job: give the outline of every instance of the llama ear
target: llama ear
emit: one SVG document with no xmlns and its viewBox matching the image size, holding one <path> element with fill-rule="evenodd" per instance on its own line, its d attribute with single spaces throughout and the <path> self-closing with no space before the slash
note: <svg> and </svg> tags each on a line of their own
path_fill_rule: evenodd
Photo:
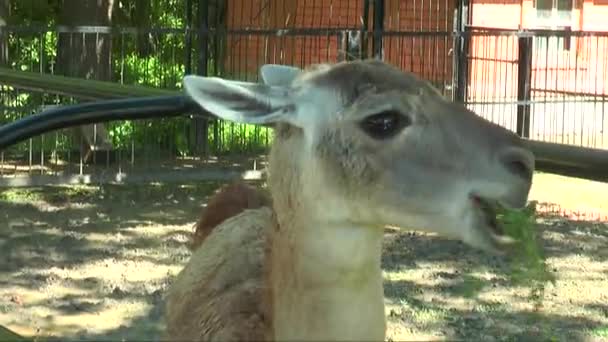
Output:
<svg viewBox="0 0 608 342">
<path fill-rule="evenodd" d="M 292 101 L 287 87 L 271 86 L 264 84 L 227 80 L 219 78 L 188 75 L 183 80 L 185 92 L 203 108 L 219 118 L 240 123 L 264 125 L 279 122 L 284 122 L 299 126 L 296 120 L 295 106 Z"/>
<path fill-rule="evenodd" d="M 260 69 L 260 74 L 262 79 L 265 84 L 272 86 L 282 86 L 286 87 L 290 86 L 293 81 L 302 71 L 302 70 L 296 67 L 283 65 L 273 64 L 264 64 Z"/>
</svg>

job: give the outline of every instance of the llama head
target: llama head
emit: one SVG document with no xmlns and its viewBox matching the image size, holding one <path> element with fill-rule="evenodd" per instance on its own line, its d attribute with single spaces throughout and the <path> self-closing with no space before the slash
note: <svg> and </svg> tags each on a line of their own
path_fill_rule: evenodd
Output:
<svg viewBox="0 0 608 342">
<path fill-rule="evenodd" d="M 266 65 L 261 68 L 262 83 L 241 82 L 210 77 L 186 76 L 184 83 L 187 94 L 201 106 L 214 115 L 234 122 L 274 126 L 276 131 L 273 149 L 278 157 L 271 161 L 270 172 L 285 188 L 274 189 L 275 195 L 285 191 L 298 199 L 299 207 L 312 220 L 349 224 L 374 228 L 389 225 L 436 232 L 486 250 L 497 251 L 509 241 L 495 225 L 495 213 L 487 209 L 496 203 L 515 208 L 525 206 L 534 168 L 534 158 L 515 134 L 480 117 L 460 104 L 449 101 L 427 82 L 377 60 L 368 60 L 318 66 L 305 70 L 287 66 Z"/>
</svg>

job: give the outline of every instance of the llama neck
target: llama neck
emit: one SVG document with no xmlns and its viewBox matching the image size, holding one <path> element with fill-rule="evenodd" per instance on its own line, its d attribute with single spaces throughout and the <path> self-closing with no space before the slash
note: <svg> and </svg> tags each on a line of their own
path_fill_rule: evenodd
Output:
<svg viewBox="0 0 608 342">
<path fill-rule="evenodd" d="M 274 231 L 272 241 L 270 281 L 271 285 L 271 300 L 273 308 L 274 340 L 383 340 L 385 335 L 384 302 L 380 262 L 382 239 L 382 229 L 352 226 L 345 224 L 330 224 L 310 223 L 310 217 L 307 223 L 302 220 L 291 221 L 290 224 L 279 224 L 280 228 Z"/>
</svg>

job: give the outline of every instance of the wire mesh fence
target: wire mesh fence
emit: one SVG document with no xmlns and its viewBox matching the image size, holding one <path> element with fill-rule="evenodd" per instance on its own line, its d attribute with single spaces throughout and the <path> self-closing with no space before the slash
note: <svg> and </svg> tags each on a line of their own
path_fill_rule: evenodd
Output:
<svg viewBox="0 0 608 342">
<path fill-rule="evenodd" d="M 171 2 L 177 8 L 171 20 L 164 20 L 164 28 L 110 26 L 40 27 L 33 25 L 6 26 L 2 28 L 0 47 L 6 47 L 8 67 L 18 70 L 105 80 L 122 84 L 134 84 L 179 91 L 182 77 L 187 74 L 213 75 L 257 82 L 259 66 L 266 63 L 290 64 L 303 67 L 311 64 L 374 57 L 380 58 L 404 70 L 413 72 L 430 81 L 447 97 L 462 102 L 482 116 L 532 139 L 608 149 L 607 117 L 608 75 L 608 32 L 552 31 L 521 31 L 471 27 L 456 29 L 455 0 L 371 1 L 323 0 L 276 1 L 272 0 L 251 0 L 207 1 L 177 0 Z M 99 172 L 129 172 L 190 167 L 213 161 L 224 166 L 263 153 L 273 138 L 268 128 L 184 116 L 161 120 L 122 121 L 74 128 L 43 135 L 0 153 L 0 174 L 4 176 L 40 174 L 89 174 Z M 8 122 L 52 106 L 86 101 L 77 96 L 19 89 L 0 81 L 0 123 Z M 96 60 L 87 55 L 88 51 L 95 51 Z"/>
<path fill-rule="evenodd" d="M 481 115 L 530 139 L 602 149 L 608 149 L 608 61 L 608 32 L 534 31 L 493 30 L 485 28 L 468 31 L 470 46 L 468 61 L 468 85 L 466 101 L 469 106 Z"/>
</svg>

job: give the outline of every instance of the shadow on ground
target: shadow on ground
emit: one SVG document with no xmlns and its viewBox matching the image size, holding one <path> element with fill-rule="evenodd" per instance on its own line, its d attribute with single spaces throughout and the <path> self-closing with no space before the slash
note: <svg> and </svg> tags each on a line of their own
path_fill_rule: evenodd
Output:
<svg viewBox="0 0 608 342">
<path fill-rule="evenodd" d="M 6 325 L 25 335 L 54 336 L 60 340 L 77 339 L 113 338 L 109 332 L 136 334 L 128 332 L 136 328 L 141 334 L 137 339 L 150 340 L 159 334 L 151 328 L 159 324 L 162 294 L 172 276 L 179 271 L 190 254 L 184 244 L 208 196 L 222 183 L 212 182 L 201 182 L 196 184 L 164 184 L 29 188 L 0 190 L 0 325 Z M 137 315 L 142 316 L 140 325 L 132 327 L 128 320 Z"/>
</svg>

